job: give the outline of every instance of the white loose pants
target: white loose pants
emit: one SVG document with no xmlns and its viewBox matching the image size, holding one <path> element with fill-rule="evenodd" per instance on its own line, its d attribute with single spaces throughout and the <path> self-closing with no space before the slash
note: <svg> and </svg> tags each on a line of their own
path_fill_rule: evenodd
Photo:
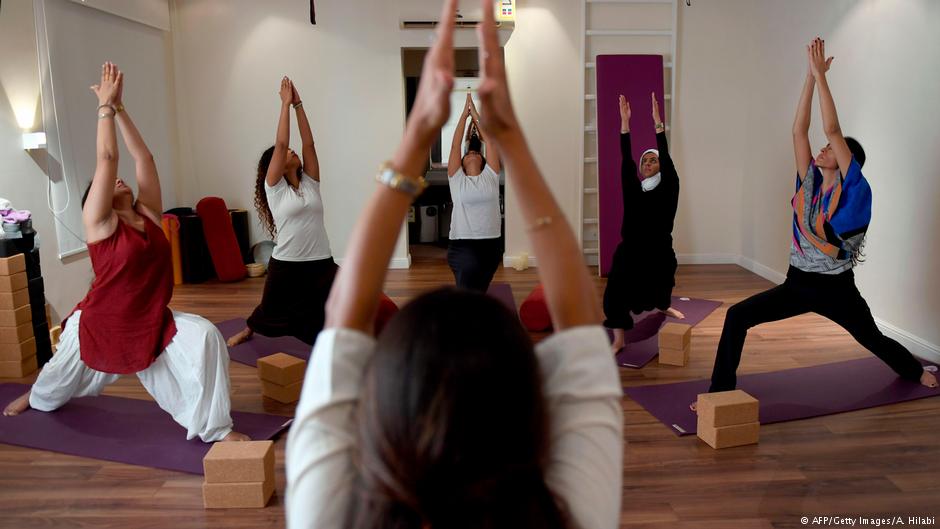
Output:
<svg viewBox="0 0 940 529">
<path fill-rule="evenodd" d="M 229 356 L 223 337 L 212 323 L 196 315 L 173 311 L 177 332 L 167 347 L 147 369 L 136 373 L 143 386 L 161 408 L 172 416 L 175 421 L 187 429 L 187 440 L 198 436 L 204 442 L 219 441 L 232 431 L 233 423 L 230 413 Z M 81 359 L 79 340 L 79 324 L 81 311 L 76 311 L 68 320 L 60 338 L 56 354 L 42 369 L 32 389 L 29 406 L 39 411 L 53 411 L 73 398 L 98 395 L 105 387 L 118 379 L 120 375 L 101 372 L 88 367 Z"/>
</svg>

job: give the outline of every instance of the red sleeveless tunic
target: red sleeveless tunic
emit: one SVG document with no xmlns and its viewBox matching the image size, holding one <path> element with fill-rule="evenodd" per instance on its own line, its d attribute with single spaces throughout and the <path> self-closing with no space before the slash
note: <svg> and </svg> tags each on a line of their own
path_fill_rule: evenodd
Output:
<svg viewBox="0 0 940 529">
<path fill-rule="evenodd" d="M 176 333 L 176 326 L 168 305 L 173 293 L 173 277 L 170 245 L 160 227 L 143 214 L 145 229 L 143 233 L 119 220 L 115 232 L 106 239 L 89 244 L 88 248 L 95 277 L 89 292 L 74 310 L 82 310 L 79 325 L 79 335 L 81 358 L 86 365 L 98 371 L 116 374 L 131 374 L 147 369 L 167 346 Z"/>
</svg>

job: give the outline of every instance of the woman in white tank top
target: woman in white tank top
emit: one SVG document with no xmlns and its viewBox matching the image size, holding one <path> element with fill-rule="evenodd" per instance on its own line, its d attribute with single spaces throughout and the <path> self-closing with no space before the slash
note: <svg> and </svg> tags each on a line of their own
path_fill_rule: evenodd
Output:
<svg viewBox="0 0 940 529">
<path fill-rule="evenodd" d="M 324 224 L 319 165 L 312 133 L 298 92 L 289 78 L 283 77 L 280 89 L 281 107 L 275 145 L 266 150 L 259 161 L 256 182 L 255 205 L 264 228 L 276 239 L 277 244 L 268 265 L 268 273 L 261 302 L 248 319 L 246 329 L 227 340 L 230 347 L 248 340 L 255 331 L 266 336 L 293 336 L 311 345 L 323 326 L 325 302 L 337 270 Z M 302 159 L 289 147 L 291 106 L 295 110 L 302 142 Z"/>
<path fill-rule="evenodd" d="M 501 262 L 503 253 L 499 188 L 500 158 L 495 146 L 487 144 L 485 148 L 490 160 L 484 157 L 485 136 L 472 97 L 468 94 L 466 104 L 454 134 L 448 165 L 449 184 L 453 205 L 449 238 L 448 263 L 452 270 L 458 287 L 485 292 Z M 467 152 L 461 158 L 461 147 L 468 118 L 472 122 L 466 133 Z"/>
</svg>

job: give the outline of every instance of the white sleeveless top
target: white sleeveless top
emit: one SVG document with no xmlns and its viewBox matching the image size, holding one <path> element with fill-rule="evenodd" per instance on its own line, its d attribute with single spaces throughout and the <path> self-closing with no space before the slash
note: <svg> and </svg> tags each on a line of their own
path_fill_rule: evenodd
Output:
<svg viewBox="0 0 940 529">
<path fill-rule="evenodd" d="M 501 237 L 501 217 L 499 201 L 499 175 L 487 164 L 479 176 L 468 177 L 462 167 L 449 179 L 449 186 L 453 203 L 453 207 L 449 239 L 492 239 Z"/>
<path fill-rule="evenodd" d="M 323 207 L 320 191 L 320 183 L 305 173 L 301 177 L 298 189 L 293 189 L 284 177 L 274 186 L 269 186 L 265 181 L 265 192 L 277 231 L 275 248 L 272 253 L 272 257 L 278 260 L 295 262 L 325 259 L 332 256 L 327 233 L 324 226 Z"/>
</svg>

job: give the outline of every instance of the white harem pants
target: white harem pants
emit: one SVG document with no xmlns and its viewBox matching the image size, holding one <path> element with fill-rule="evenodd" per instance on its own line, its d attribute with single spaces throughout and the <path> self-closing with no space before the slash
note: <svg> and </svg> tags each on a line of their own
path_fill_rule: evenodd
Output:
<svg viewBox="0 0 940 529">
<path fill-rule="evenodd" d="M 173 311 L 177 332 L 167 347 L 148 368 L 136 374 L 144 387 L 162 409 L 187 430 L 187 440 L 198 436 L 204 442 L 219 441 L 232 431 L 233 425 L 230 412 L 229 358 L 225 341 L 215 326 L 204 318 L 195 315 Z M 62 406 L 73 398 L 99 395 L 104 388 L 118 379 L 121 375 L 100 372 L 89 367 L 81 360 L 78 331 L 81 311 L 76 311 L 68 320 L 60 338 L 56 354 L 42 369 L 32 389 L 29 403 L 32 408 L 42 411 L 52 411 Z"/>
</svg>

